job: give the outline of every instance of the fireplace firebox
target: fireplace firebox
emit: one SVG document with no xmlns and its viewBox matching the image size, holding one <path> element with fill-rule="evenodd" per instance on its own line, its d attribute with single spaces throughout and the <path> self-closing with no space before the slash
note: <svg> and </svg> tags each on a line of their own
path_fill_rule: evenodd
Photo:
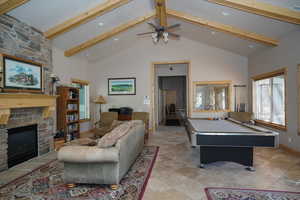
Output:
<svg viewBox="0 0 300 200">
<path fill-rule="evenodd" d="M 38 128 L 37 130 L 37 125 L 32 125 L 28 126 L 20 127 L 16 128 L 8 129 L 8 150 L 7 154 L 8 156 L 8 166 L 9 168 L 35 157 L 38 155 L 38 147 L 37 134 Z"/>
</svg>

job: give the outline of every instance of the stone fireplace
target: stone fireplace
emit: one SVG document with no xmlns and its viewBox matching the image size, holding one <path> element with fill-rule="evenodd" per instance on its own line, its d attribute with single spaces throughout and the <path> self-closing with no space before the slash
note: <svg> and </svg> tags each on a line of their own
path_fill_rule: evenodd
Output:
<svg viewBox="0 0 300 200">
<path fill-rule="evenodd" d="M 5 54 L 33 61 L 43 65 L 43 91 L 45 95 L 36 94 L 36 96 L 20 94 L 13 94 L 9 95 L 2 93 L 3 82 L 1 64 L 1 58 L 0 61 L 0 171 L 6 170 L 8 167 L 7 161 L 8 129 L 36 124 L 37 130 L 38 155 L 42 155 L 53 149 L 53 129 L 55 117 L 53 113 L 55 110 L 55 98 L 47 96 L 49 92 L 50 75 L 53 71 L 52 58 L 52 48 L 51 41 L 44 37 L 42 32 L 6 14 L 0 16 L 0 25 L 1 29 L 0 34 L 0 54 Z M 8 102 L 12 105 L 7 105 Z"/>
<path fill-rule="evenodd" d="M 0 171 L 8 169 L 8 130 L 14 128 L 27 126 L 37 124 L 37 151 L 38 149 L 37 155 L 42 155 L 52 150 L 53 150 L 53 118 L 43 119 L 43 108 L 21 108 L 19 109 L 12 109 L 8 123 L 5 125 L 0 125 Z"/>
<path fill-rule="evenodd" d="M 37 156 L 42 155 L 48 152 L 53 150 L 53 141 L 54 125 L 53 114 L 55 110 L 56 100 L 56 96 L 45 95 L 41 94 L 0 94 L 0 171 L 6 170 L 9 166 L 8 161 L 8 150 L 13 151 L 8 145 L 8 134 L 17 130 L 13 129 L 23 127 L 32 126 L 36 127 L 36 130 Z M 26 144 L 18 143 L 23 141 L 17 141 L 15 142 L 22 146 Z M 27 135 L 23 135 L 24 138 Z M 15 151 L 12 153 L 16 153 Z"/>
</svg>

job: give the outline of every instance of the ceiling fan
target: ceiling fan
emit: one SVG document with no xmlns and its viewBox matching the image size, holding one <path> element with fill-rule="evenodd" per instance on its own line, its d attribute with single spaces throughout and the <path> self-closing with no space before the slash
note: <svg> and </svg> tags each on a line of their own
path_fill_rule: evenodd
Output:
<svg viewBox="0 0 300 200">
<path fill-rule="evenodd" d="M 175 39 L 179 39 L 180 37 L 180 35 L 173 33 L 174 29 L 179 28 L 180 26 L 180 24 L 176 24 L 169 26 L 167 26 L 167 21 L 166 4 L 165 0 L 153 0 L 155 1 L 156 15 L 159 21 L 159 25 L 157 25 L 157 26 L 152 23 L 148 23 L 154 30 L 150 32 L 141 33 L 137 34 L 138 36 L 149 35 L 151 34 L 152 38 L 154 43 L 158 43 L 160 40 L 161 39 L 166 43 L 167 43 L 169 38 L 168 37 Z"/>
<path fill-rule="evenodd" d="M 142 33 L 137 34 L 138 36 L 149 35 L 151 34 L 152 38 L 154 43 L 158 43 L 160 39 L 164 39 L 163 40 L 166 44 L 168 41 L 168 37 L 170 36 L 171 38 L 178 39 L 180 38 L 180 35 L 176 34 L 170 31 L 173 31 L 173 29 L 180 27 L 180 24 L 175 24 L 168 27 L 158 26 L 156 26 L 152 23 L 148 23 L 154 30 L 154 31 Z"/>
</svg>

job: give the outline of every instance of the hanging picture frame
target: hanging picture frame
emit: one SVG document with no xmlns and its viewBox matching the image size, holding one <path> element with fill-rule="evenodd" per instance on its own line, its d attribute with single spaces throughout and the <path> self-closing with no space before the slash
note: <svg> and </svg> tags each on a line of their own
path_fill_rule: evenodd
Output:
<svg viewBox="0 0 300 200">
<path fill-rule="evenodd" d="M 43 84 L 43 77 L 42 64 L 36 63 L 35 62 L 12 56 L 2 54 L 2 63 L 3 91 L 8 92 L 27 92 L 42 93 L 43 89 L 42 90 Z"/>
<path fill-rule="evenodd" d="M 108 95 L 136 95 L 136 78 L 132 78 L 132 77 L 130 78 L 109 78 L 108 81 Z"/>
</svg>

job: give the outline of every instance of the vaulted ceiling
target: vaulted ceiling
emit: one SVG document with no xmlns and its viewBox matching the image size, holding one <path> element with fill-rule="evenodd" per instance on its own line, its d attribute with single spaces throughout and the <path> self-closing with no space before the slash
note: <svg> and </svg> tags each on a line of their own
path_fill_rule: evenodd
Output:
<svg viewBox="0 0 300 200">
<path fill-rule="evenodd" d="M 23 3 L 23 4 L 6 13 L 40 30 L 53 40 L 53 45 L 66 51 L 66 55 L 70 56 L 78 53 L 85 56 L 89 53 L 88 59 L 95 60 L 99 54 L 112 55 L 121 49 L 125 49 L 139 40 L 151 40 L 151 37 L 137 37 L 136 34 L 142 32 L 152 31 L 151 27 L 144 22 L 154 21 L 155 7 L 154 0 L 53 0 L 49 1 L 43 0 L 13 0 Z M 249 55 L 264 48 L 272 48 L 278 44 L 280 46 L 280 39 L 291 31 L 300 30 L 300 0 L 198 0 L 167 0 L 166 4 L 168 15 L 167 20 L 168 26 L 179 22 L 182 27 L 175 32 L 188 39 L 220 48 L 245 56 Z M 256 9 L 252 9 L 256 6 L 260 8 L 260 4 L 274 6 L 277 10 L 271 9 L 287 15 L 283 17 L 286 21 L 275 19 L 282 17 L 279 15 L 269 16 L 269 12 L 258 13 L 262 10 Z M 71 23 L 73 28 L 69 30 L 67 26 L 64 27 L 57 33 L 55 27 L 67 21 Z M 79 15 L 75 21 L 69 20 Z M 84 17 L 88 15 L 92 16 L 88 20 Z M 242 2 L 242 6 L 235 4 L 237 2 Z M 177 42 L 175 39 L 168 42 Z"/>
</svg>

